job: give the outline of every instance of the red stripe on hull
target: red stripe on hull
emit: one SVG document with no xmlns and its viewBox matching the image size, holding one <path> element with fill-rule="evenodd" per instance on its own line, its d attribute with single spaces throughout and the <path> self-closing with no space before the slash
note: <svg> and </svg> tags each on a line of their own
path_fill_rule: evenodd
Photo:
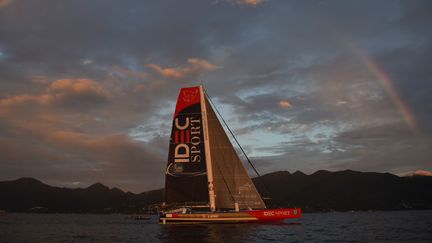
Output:
<svg viewBox="0 0 432 243">
<path fill-rule="evenodd" d="M 252 210 L 236 212 L 218 212 L 196 213 L 180 213 L 166 214 L 159 219 L 164 223 L 169 222 L 197 222 L 208 223 L 217 222 L 221 223 L 223 222 L 227 223 L 240 222 L 272 222 L 281 221 L 285 219 L 296 218 L 301 218 L 301 208 L 284 208 L 282 209 L 274 209 Z"/>
<path fill-rule="evenodd" d="M 280 209 L 270 209 L 256 210 L 244 211 L 246 212 L 250 215 L 256 218 L 260 221 L 278 221 L 290 218 L 300 218 L 302 213 L 301 212 L 301 208 L 284 208 Z"/>
</svg>

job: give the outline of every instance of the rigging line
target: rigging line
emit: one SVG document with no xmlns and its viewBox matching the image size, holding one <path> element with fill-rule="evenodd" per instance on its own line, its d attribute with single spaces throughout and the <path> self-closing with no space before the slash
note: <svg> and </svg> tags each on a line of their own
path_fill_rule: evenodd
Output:
<svg viewBox="0 0 432 243">
<path fill-rule="evenodd" d="M 205 89 L 204 88 L 205 94 L 209 100 L 211 104 L 214 108 L 221 119 L 227 128 L 230 133 L 233 137 L 239 147 L 246 158 L 248 162 L 252 167 L 255 173 L 259 176 L 261 176 L 252 163 L 248 157 L 240 144 L 234 135 L 232 131 L 216 107 L 207 93 Z"/>
<path fill-rule="evenodd" d="M 219 116 L 225 125 L 237 144 L 244 155 L 248 162 L 251 166 L 256 174 L 257 174 L 259 179 L 264 187 L 264 188 L 267 193 L 267 195 L 270 195 L 269 191 L 262 179 L 261 176 L 255 167 L 252 163 L 242 147 L 232 131 L 224 119 L 221 115 L 219 111 L 214 104 L 207 92 L 205 88 L 203 86 L 204 93 L 208 99 L 209 99 L 210 103 L 216 111 Z"/>
</svg>

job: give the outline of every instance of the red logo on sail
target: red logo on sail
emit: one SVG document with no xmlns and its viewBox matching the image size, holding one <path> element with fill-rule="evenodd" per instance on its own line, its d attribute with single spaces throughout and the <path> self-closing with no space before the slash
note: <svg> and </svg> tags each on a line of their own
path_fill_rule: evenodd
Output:
<svg viewBox="0 0 432 243">
<path fill-rule="evenodd" d="M 186 102 L 190 103 L 191 101 L 195 100 L 195 99 L 199 92 L 199 89 L 194 89 L 196 90 L 183 90 L 183 92 L 182 99 Z"/>
<path fill-rule="evenodd" d="M 195 104 L 200 103 L 200 91 L 199 87 L 191 87 L 189 88 L 182 88 L 178 98 L 176 109 L 174 115 L 175 118 L 180 112 L 189 107 Z"/>
</svg>

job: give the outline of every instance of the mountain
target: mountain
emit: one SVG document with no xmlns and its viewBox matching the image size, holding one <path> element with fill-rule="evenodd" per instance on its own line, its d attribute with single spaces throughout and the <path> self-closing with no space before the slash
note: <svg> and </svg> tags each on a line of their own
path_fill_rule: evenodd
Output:
<svg viewBox="0 0 432 243">
<path fill-rule="evenodd" d="M 135 194 L 128 192 L 124 192 L 117 188 L 110 189 L 101 183 L 96 183 L 86 188 L 80 188 L 76 189 L 53 187 L 31 178 L 21 178 L 17 180 L 0 182 L 0 209 L 4 209 L 11 212 L 41 212 L 64 213 L 137 213 L 152 204 L 161 202 L 163 195 L 163 190 L 156 190 L 139 194 Z"/>
<path fill-rule="evenodd" d="M 253 180 L 263 198 L 272 198 L 264 201 L 270 207 L 301 207 L 305 212 L 326 211 L 376 210 L 427 209 L 432 209 L 432 195 L 429 190 L 432 186 L 432 176 L 419 176 L 401 177 L 386 173 L 360 172 L 348 170 L 335 172 L 321 170 L 309 175 L 297 171 L 293 173 L 282 171 L 266 174 Z M 12 212 L 39 212 L 62 213 L 137 213 L 144 210 L 150 205 L 163 202 L 163 189 L 155 190 L 136 194 L 129 192 L 124 192 L 117 188 L 109 188 L 100 183 L 96 183 L 86 188 L 80 188 L 76 189 L 53 187 L 31 178 L 22 178 L 17 180 L 0 182 L 0 209 Z"/>
<path fill-rule="evenodd" d="M 253 179 L 261 195 L 272 198 L 266 201 L 267 205 L 274 207 L 279 207 L 296 206 L 300 207 L 305 211 L 338 211 L 361 210 L 389 210 L 412 209 L 432 209 L 432 194 L 429 192 L 432 187 L 432 177 L 421 176 L 411 177 L 399 177 L 389 173 L 360 172 L 349 170 L 334 172 L 321 170 L 310 175 L 306 175 L 300 172 L 290 173 L 285 171 L 272 173 Z"/>
</svg>

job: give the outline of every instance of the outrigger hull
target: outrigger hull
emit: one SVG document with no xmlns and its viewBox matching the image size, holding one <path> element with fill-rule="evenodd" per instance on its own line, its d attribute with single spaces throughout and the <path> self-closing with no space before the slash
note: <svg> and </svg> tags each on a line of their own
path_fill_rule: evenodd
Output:
<svg viewBox="0 0 432 243">
<path fill-rule="evenodd" d="M 270 209 L 254 210 L 250 210 L 235 212 L 224 212 L 192 213 L 172 213 L 162 214 L 159 219 L 161 224 L 174 223 L 224 223 L 257 222 L 273 222 L 282 221 L 286 219 L 295 218 L 301 218 L 301 208 L 284 208 L 282 209 Z"/>
</svg>

